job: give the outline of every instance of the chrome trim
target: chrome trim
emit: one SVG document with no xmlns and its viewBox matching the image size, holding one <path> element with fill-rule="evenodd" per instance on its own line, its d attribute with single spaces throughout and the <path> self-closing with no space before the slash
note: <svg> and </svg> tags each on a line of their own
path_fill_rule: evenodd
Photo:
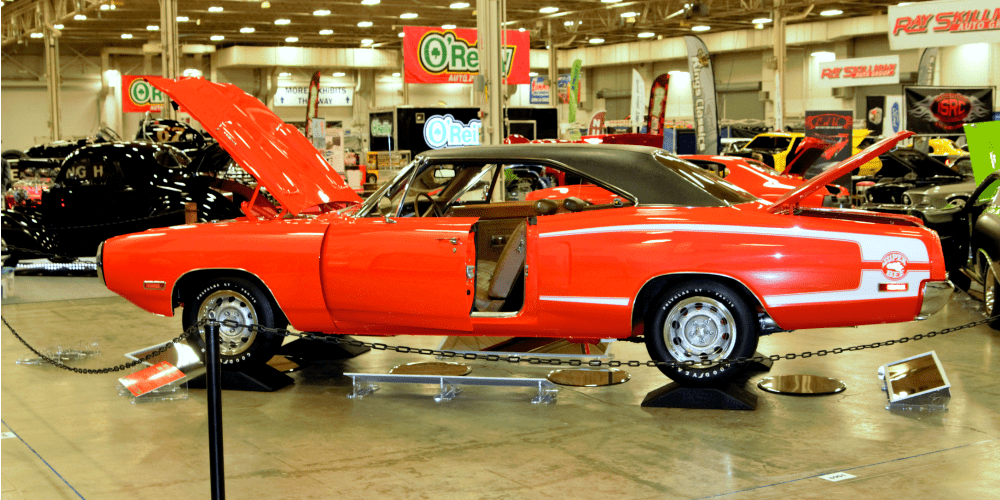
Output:
<svg viewBox="0 0 1000 500">
<path fill-rule="evenodd" d="M 953 284 L 946 279 L 945 281 L 928 281 L 924 284 L 921 296 L 921 306 L 919 314 L 915 318 L 915 320 L 921 320 L 925 319 L 941 310 L 948 301 L 954 290 Z"/>
<path fill-rule="evenodd" d="M 96 269 L 97 275 L 103 285 L 107 288 L 107 284 L 106 282 L 103 270 L 103 247 L 105 243 L 103 240 L 99 245 L 96 256 Z"/>
<path fill-rule="evenodd" d="M 471 313 L 471 317 L 492 318 L 510 318 L 515 317 L 522 311 L 506 312 L 499 312 L 477 311 Z"/>
</svg>

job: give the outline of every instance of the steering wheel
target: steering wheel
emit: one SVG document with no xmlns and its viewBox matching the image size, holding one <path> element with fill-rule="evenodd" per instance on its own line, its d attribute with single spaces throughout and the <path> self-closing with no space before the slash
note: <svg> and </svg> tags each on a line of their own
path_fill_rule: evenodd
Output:
<svg viewBox="0 0 1000 500">
<path fill-rule="evenodd" d="M 427 193 L 421 192 L 415 198 L 414 203 L 414 207 L 415 211 L 422 217 L 426 217 L 432 210 L 437 217 L 443 217 L 444 214 L 434 199 Z M 431 206 L 429 207 L 422 213 L 416 210 L 416 203 L 422 196 L 426 198 L 430 201 Z"/>
</svg>

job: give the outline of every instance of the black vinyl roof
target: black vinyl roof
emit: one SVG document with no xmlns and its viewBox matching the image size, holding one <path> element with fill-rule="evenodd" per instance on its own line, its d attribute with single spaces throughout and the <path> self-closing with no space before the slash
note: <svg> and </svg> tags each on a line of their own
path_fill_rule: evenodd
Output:
<svg viewBox="0 0 1000 500">
<path fill-rule="evenodd" d="M 432 161 L 481 161 L 493 163 L 508 163 L 527 162 L 540 163 L 573 171 L 636 200 L 640 205 L 722 206 L 753 201 L 757 197 L 687 162 L 670 155 L 660 149 L 645 146 L 573 144 L 517 144 L 497 146 L 473 146 L 425 151 L 416 156 Z"/>
</svg>

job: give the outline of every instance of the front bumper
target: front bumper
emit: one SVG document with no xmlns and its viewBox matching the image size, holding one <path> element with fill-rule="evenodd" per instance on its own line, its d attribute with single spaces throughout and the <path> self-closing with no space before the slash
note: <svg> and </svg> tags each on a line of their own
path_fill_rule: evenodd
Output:
<svg viewBox="0 0 1000 500">
<path fill-rule="evenodd" d="M 929 281 L 924 284 L 923 288 L 921 309 L 919 314 L 914 320 L 923 320 L 941 310 L 948 301 L 954 291 L 954 287 L 950 281 Z"/>
</svg>

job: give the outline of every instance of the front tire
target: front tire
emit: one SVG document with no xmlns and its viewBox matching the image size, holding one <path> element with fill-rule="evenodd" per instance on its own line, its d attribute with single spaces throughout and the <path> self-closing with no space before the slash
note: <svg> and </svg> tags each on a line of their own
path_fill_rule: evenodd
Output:
<svg viewBox="0 0 1000 500">
<path fill-rule="evenodd" d="M 287 326 L 287 321 L 272 303 L 267 294 L 250 281 L 237 278 L 219 278 L 206 283 L 184 303 L 183 324 L 185 330 L 203 319 L 207 319 L 210 311 L 218 321 L 232 320 L 241 325 L 255 324 L 280 330 Z M 221 362 L 228 369 L 237 369 L 265 364 L 275 354 L 283 341 L 280 335 L 263 332 L 241 326 L 228 326 L 222 323 L 219 328 Z M 193 342 L 204 352 L 205 346 L 205 325 L 199 327 L 199 335 L 193 337 Z"/>
<path fill-rule="evenodd" d="M 984 282 L 984 292 L 983 299 L 987 317 L 992 317 L 998 314 L 997 300 L 998 300 L 997 294 L 1000 290 L 998 287 L 997 277 L 993 270 L 993 266 L 988 264 L 988 268 Z M 1000 329 L 1000 318 L 989 322 L 989 326 L 994 329 Z"/>
<path fill-rule="evenodd" d="M 755 325 L 753 312 L 742 296 L 728 287 L 714 281 L 698 280 L 675 285 L 662 295 L 659 303 L 652 311 L 647 321 L 645 338 L 647 349 L 652 359 L 663 362 L 706 361 L 712 362 L 752 357 L 758 344 L 758 331 Z M 683 385 L 701 386 L 720 385 L 730 380 L 744 370 L 745 364 L 713 364 L 708 365 L 682 366 L 659 366 L 660 370 L 668 377 Z"/>
</svg>

